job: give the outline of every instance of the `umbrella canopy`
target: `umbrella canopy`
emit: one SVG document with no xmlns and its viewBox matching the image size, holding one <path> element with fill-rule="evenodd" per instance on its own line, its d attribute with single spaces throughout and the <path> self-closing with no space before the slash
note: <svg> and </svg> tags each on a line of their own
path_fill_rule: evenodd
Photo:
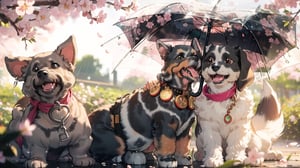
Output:
<svg viewBox="0 0 300 168">
<path fill-rule="evenodd" d="M 205 46 L 212 44 L 220 44 L 225 45 L 238 46 L 244 50 L 247 54 L 248 59 L 252 64 L 253 70 L 264 68 L 268 69 L 282 56 L 291 49 L 296 47 L 296 25 L 294 20 L 290 17 L 282 14 L 260 9 L 249 11 L 217 11 L 216 6 L 213 8 L 207 8 L 207 5 L 200 3 L 195 4 L 171 3 L 159 9 L 151 14 L 145 14 L 130 18 L 115 24 L 124 32 L 130 44 L 131 51 L 137 50 L 142 45 L 148 41 L 164 40 L 172 42 L 189 39 L 198 38 L 205 52 Z M 150 45 L 143 45 L 145 46 L 138 50 L 146 54 L 153 47 Z"/>
</svg>

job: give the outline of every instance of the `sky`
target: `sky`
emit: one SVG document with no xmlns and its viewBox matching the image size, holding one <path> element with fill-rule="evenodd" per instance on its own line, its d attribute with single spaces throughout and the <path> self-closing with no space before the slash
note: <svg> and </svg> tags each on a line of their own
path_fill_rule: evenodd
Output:
<svg viewBox="0 0 300 168">
<path fill-rule="evenodd" d="M 126 47 L 114 47 L 114 44 L 118 41 L 114 39 L 106 44 L 106 42 L 115 37 L 122 32 L 119 28 L 112 25 L 117 22 L 122 14 L 119 13 L 114 10 L 108 10 L 108 17 L 105 21 L 105 23 L 97 24 L 89 24 L 88 20 L 84 18 L 79 18 L 75 20 L 69 20 L 62 24 L 57 24 L 55 30 L 45 36 L 45 32 L 41 32 L 41 36 L 37 36 L 37 43 L 29 44 L 26 50 L 24 44 L 14 39 L 11 39 L 5 43 L 1 41 L 0 49 L 3 53 L 4 49 L 6 55 L 22 56 L 31 56 L 41 52 L 54 50 L 57 46 L 65 40 L 71 35 L 75 35 L 77 46 L 78 56 L 77 60 L 81 59 L 82 56 L 90 54 L 98 58 L 103 66 L 102 71 L 104 73 L 111 73 L 118 63 L 126 54 L 130 50 Z M 148 80 L 155 79 L 158 72 L 160 72 L 161 67 L 161 63 L 140 54 L 132 54 L 127 56 L 117 68 L 119 81 L 123 80 L 129 76 L 136 75 L 143 76 Z M 228 6 L 232 10 L 240 10 L 240 8 L 245 8 L 254 9 L 258 6 L 254 2 L 254 0 L 241 1 L 223 0 L 221 6 L 223 7 Z M 141 9 L 145 6 L 154 4 L 161 5 L 161 0 L 138 0 L 139 9 Z M 201 2 L 215 4 L 217 0 L 201 0 Z M 164 0 L 163 3 L 176 2 L 173 0 Z M 12 44 L 18 45 L 18 49 L 7 45 Z M 193 2 L 190 0 L 178 0 L 186 3 Z M 288 57 L 291 63 L 295 62 L 292 57 Z M 40 45 L 39 40 L 44 43 Z M 1 49 L 1 45 L 5 47 Z M 104 43 L 103 47 L 100 46 Z M 260 0 L 265 1 L 267 0 Z"/>
</svg>

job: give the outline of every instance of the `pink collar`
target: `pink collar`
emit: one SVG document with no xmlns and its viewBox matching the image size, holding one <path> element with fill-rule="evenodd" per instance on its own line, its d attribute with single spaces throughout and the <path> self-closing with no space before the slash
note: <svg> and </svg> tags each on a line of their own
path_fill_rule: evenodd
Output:
<svg viewBox="0 0 300 168">
<path fill-rule="evenodd" d="M 203 93 L 208 99 L 219 102 L 226 100 L 234 96 L 236 92 L 236 84 L 234 84 L 233 87 L 226 91 L 222 93 L 212 94 L 208 92 L 209 87 L 206 84 L 203 89 Z"/>
</svg>

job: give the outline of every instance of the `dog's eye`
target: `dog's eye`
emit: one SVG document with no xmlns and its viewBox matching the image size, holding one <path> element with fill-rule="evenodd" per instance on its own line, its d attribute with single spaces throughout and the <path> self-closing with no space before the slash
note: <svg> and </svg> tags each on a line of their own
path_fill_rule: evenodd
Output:
<svg viewBox="0 0 300 168">
<path fill-rule="evenodd" d="M 179 60 L 184 59 L 184 53 L 179 53 L 176 58 L 176 60 Z"/>
<path fill-rule="evenodd" d="M 214 58 L 211 56 L 210 57 L 209 56 L 207 60 L 209 63 L 213 63 L 214 62 Z"/>
<path fill-rule="evenodd" d="M 36 65 L 34 65 L 32 69 L 33 72 L 35 72 L 39 71 L 40 68 Z"/>
<path fill-rule="evenodd" d="M 226 64 L 232 64 L 233 62 L 233 60 L 228 58 L 226 60 Z"/>
<path fill-rule="evenodd" d="M 53 62 L 51 63 L 51 67 L 55 69 L 56 68 L 60 67 L 61 66 L 57 63 Z"/>
</svg>

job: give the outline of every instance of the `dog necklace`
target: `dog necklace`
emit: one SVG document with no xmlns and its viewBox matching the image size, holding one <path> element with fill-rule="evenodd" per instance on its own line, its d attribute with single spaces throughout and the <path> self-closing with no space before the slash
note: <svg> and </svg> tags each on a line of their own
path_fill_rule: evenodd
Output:
<svg viewBox="0 0 300 168">
<path fill-rule="evenodd" d="M 231 98 L 232 102 L 228 108 L 226 114 L 224 116 L 224 121 L 227 125 L 228 124 L 232 122 L 232 117 L 230 113 L 233 107 L 235 106 L 236 102 L 236 96 L 235 95 Z"/>
<path fill-rule="evenodd" d="M 156 96 L 159 94 L 161 100 L 165 102 L 167 102 L 171 100 L 173 98 L 174 94 L 172 89 L 168 86 L 165 86 L 161 91 L 161 86 L 160 82 L 154 82 L 150 84 L 149 88 L 149 92 L 151 96 Z M 188 107 L 188 108 L 192 110 L 195 109 L 195 104 L 194 106 L 195 98 L 196 97 L 191 96 L 190 95 L 188 99 L 185 95 L 180 94 L 182 95 L 177 95 L 174 100 L 175 106 L 179 109 L 184 109 Z"/>
<path fill-rule="evenodd" d="M 66 127 L 66 121 L 69 117 L 70 115 L 70 110 L 68 106 L 69 105 L 63 104 L 59 104 L 61 103 L 57 101 L 51 110 L 48 114 L 50 119 L 55 122 L 60 124 L 59 128 L 58 129 L 60 143 L 61 142 L 68 140 L 69 136 L 69 134 Z M 61 114 L 63 112 L 66 114 L 63 116 L 58 118 L 58 115 L 55 116 L 55 114 Z"/>
<path fill-rule="evenodd" d="M 209 93 L 209 88 L 206 84 L 203 89 L 203 94 L 209 99 L 213 101 L 220 102 L 224 101 L 230 98 L 233 102 L 231 103 L 227 109 L 226 114 L 224 116 L 224 121 L 227 125 L 228 124 L 232 122 L 232 118 L 231 114 L 230 114 L 233 107 L 235 106 L 236 102 L 236 85 L 235 85 L 227 91 L 222 93 L 214 94 Z"/>
</svg>

